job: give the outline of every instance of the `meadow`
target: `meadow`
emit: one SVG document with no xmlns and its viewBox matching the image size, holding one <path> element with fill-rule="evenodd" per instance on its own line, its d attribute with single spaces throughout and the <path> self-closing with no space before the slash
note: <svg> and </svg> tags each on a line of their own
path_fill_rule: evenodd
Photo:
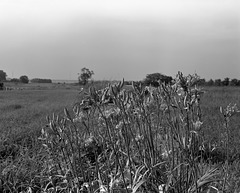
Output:
<svg viewBox="0 0 240 193">
<path fill-rule="evenodd" d="M 2 91 L 0 94 L 0 109 L 1 113 L 0 120 L 0 129 L 1 135 L 11 139 L 12 140 L 19 140 L 19 138 L 25 138 L 25 136 L 29 136 L 36 135 L 33 133 L 39 133 L 46 122 L 46 116 L 54 113 L 58 114 L 62 113 L 64 108 L 72 108 L 77 99 L 79 90 L 79 86 L 74 86 L 62 84 L 20 84 L 9 83 L 5 85 L 15 90 Z"/>
<path fill-rule="evenodd" d="M 158 88 L 144 87 L 135 83 L 130 90 L 123 83 L 113 84 L 107 87 L 107 83 L 91 85 L 95 87 L 81 89 L 78 85 L 70 84 L 10 84 L 9 87 L 20 88 L 8 91 L 1 91 L 0 96 L 0 192 L 130 192 L 171 192 L 240 192 L 239 168 L 240 126 L 238 110 L 235 103 L 239 106 L 240 92 L 239 87 L 205 87 L 201 89 L 194 87 L 195 76 L 183 76 L 179 74 L 174 85 L 162 85 Z"/>
</svg>

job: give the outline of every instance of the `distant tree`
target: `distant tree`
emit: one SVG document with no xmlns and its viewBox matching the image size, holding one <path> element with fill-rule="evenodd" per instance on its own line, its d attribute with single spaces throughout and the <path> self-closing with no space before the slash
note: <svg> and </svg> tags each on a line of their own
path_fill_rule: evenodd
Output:
<svg viewBox="0 0 240 193">
<path fill-rule="evenodd" d="M 160 73 L 151 73 L 153 74 L 148 74 L 144 80 L 143 81 L 144 84 L 146 85 L 150 85 L 156 87 L 160 86 L 159 85 L 159 82 L 163 82 L 167 84 L 170 83 L 171 83 L 172 79 L 172 77 L 171 76 L 167 76 Z"/>
<path fill-rule="evenodd" d="M 240 80 L 234 78 L 233 80 L 232 78 L 229 84 L 231 86 L 240 86 Z"/>
<path fill-rule="evenodd" d="M 128 81 L 124 80 L 124 85 L 132 85 L 132 81 Z"/>
<path fill-rule="evenodd" d="M 20 82 L 25 83 L 29 83 L 29 80 L 27 76 L 25 75 L 24 75 L 19 78 Z"/>
<path fill-rule="evenodd" d="M 20 79 L 16 78 L 13 78 L 9 81 L 12 82 L 16 82 L 14 83 L 20 82 Z"/>
<path fill-rule="evenodd" d="M 6 81 L 7 74 L 5 74 L 7 73 L 2 70 L 0 70 L 0 81 Z"/>
<path fill-rule="evenodd" d="M 202 79 L 199 79 L 197 83 L 199 86 L 203 86 L 206 85 L 206 81 L 203 77 Z"/>
<path fill-rule="evenodd" d="M 205 85 L 209 86 L 213 86 L 214 85 L 214 81 L 211 79 L 205 83 L 207 84 Z"/>
<path fill-rule="evenodd" d="M 93 78 L 92 77 L 93 74 L 94 76 L 94 72 L 89 70 L 90 69 L 88 69 L 84 67 L 84 68 L 81 69 L 81 73 L 77 74 L 79 75 L 78 78 L 79 84 L 84 85 L 86 85 L 88 83 L 89 79 Z"/>
<path fill-rule="evenodd" d="M 222 82 L 221 79 L 217 79 L 214 81 L 214 85 L 217 86 L 222 86 Z"/>
<path fill-rule="evenodd" d="M 222 85 L 224 86 L 228 86 L 230 81 L 230 79 L 228 77 L 226 78 L 222 81 Z"/>
<path fill-rule="evenodd" d="M 4 90 L 4 83 L 2 82 L 0 82 L 0 90 Z"/>
</svg>

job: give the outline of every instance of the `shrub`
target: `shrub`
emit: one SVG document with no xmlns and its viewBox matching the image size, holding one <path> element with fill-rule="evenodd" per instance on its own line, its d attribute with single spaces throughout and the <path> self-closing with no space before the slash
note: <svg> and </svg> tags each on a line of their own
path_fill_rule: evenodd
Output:
<svg viewBox="0 0 240 193">
<path fill-rule="evenodd" d="M 150 85 L 156 87 L 160 86 L 160 82 L 163 83 L 167 83 L 165 84 L 171 83 L 172 79 L 172 77 L 168 76 L 158 73 L 154 73 L 152 74 L 148 74 L 144 80 L 144 82 L 143 80 L 144 85 L 148 86 Z"/>
<path fill-rule="evenodd" d="M 25 83 L 25 84 L 29 83 L 29 80 L 27 76 L 25 75 L 23 76 L 22 76 L 19 78 L 20 82 Z"/>
</svg>

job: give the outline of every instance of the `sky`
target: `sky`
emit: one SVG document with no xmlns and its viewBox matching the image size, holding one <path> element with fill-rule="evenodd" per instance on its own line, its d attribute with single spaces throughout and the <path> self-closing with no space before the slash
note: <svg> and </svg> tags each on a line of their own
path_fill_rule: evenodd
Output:
<svg viewBox="0 0 240 193">
<path fill-rule="evenodd" d="M 207 80 L 227 77 L 240 79 L 240 0 L 235 0 L 0 0 L 0 69 L 6 72 L 9 78 L 18 78 L 22 75 L 26 75 L 30 78 L 46 78 L 62 80 L 76 80 L 79 72 L 85 67 L 94 71 L 94 80 L 119 80 L 123 78 L 127 80 L 141 80 L 148 74 L 157 72 L 174 77 L 180 71 L 186 75 L 196 73 Z"/>
</svg>

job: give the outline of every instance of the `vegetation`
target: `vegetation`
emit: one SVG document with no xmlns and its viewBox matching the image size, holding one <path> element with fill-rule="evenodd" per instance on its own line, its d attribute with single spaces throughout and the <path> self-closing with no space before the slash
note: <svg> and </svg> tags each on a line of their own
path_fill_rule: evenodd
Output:
<svg viewBox="0 0 240 193">
<path fill-rule="evenodd" d="M 152 74 L 148 74 L 144 80 L 143 83 L 144 85 L 148 86 L 150 85 L 156 87 L 160 86 L 160 83 L 164 83 L 168 84 L 171 83 L 172 79 L 172 77 L 164 75 L 160 73 L 154 73 Z"/>
<path fill-rule="evenodd" d="M 7 74 L 5 74 L 7 73 L 2 70 L 0 70 L 0 83 L 2 81 L 6 81 Z"/>
<path fill-rule="evenodd" d="M 11 82 L 15 82 L 16 83 L 20 82 L 20 79 L 16 78 L 12 78 L 10 81 Z"/>
<path fill-rule="evenodd" d="M 94 76 L 94 72 L 89 70 L 88 68 L 82 68 L 81 71 L 81 73 L 79 73 L 78 80 L 80 85 L 86 85 L 88 83 L 89 79 L 93 78 L 92 77 L 93 74 Z"/>
<path fill-rule="evenodd" d="M 0 81 L 0 90 L 3 90 L 4 88 L 4 83 L 1 83 Z"/>
<path fill-rule="evenodd" d="M 160 84 L 158 88 L 144 86 L 139 83 L 133 83 L 132 87 L 124 86 L 124 82 L 107 86 L 102 84 L 96 84 L 87 91 L 84 86 L 78 99 L 73 98 L 78 91 L 78 86 L 72 86 L 66 89 L 64 85 L 59 85 L 43 90 L 28 90 L 4 92 L 0 99 L 2 101 L 7 99 L 8 103 L 1 103 L 0 109 L 5 112 L 0 123 L 5 122 L 0 128 L 3 128 L 0 143 L 0 192 L 7 192 L 124 192 L 165 192 L 170 193 L 181 192 L 239 192 L 240 183 L 239 176 L 239 148 L 233 148 L 238 142 L 239 115 L 236 105 L 228 105 L 226 98 L 234 102 L 239 102 L 239 90 L 235 87 L 209 87 L 202 90 L 195 86 L 199 81 L 199 77 L 195 75 L 183 76 L 180 72 L 171 84 Z M 50 115 L 46 121 L 40 120 L 38 116 L 44 116 L 45 112 Z M 34 122 L 39 121 L 34 125 L 24 126 L 24 121 Z M 59 111 L 65 106 L 64 115 Z M 51 111 L 57 114 L 51 115 Z M 23 125 L 22 129 L 17 127 Z M 27 96 L 30 100 L 25 100 Z M 220 111 L 219 106 L 223 106 Z M 70 108 L 74 111 L 66 110 Z"/>
<path fill-rule="evenodd" d="M 52 80 L 51 79 L 47 79 L 33 78 L 35 79 L 31 79 L 31 83 L 52 83 Z"/>
<path fill-rule="evenodd" d="M 200 79 L 199 81 L 199 85 L 204 86 L 240 86 L 240 80 L 236 79 L 237 78 L 231 79 L 227 77 L 222 80 L 220 79 L 214 79 L 216 80 L 209 79 L 211 80 L 207 81 L 204 79 Z"/>
<path fill-rule="evenodd" d="M 25 83 L 25 84 L 29 83 L 29 80 L 27 76 L 25 75 L 24 75 L 19 78 L 20 82 Z"/>
</svg>

